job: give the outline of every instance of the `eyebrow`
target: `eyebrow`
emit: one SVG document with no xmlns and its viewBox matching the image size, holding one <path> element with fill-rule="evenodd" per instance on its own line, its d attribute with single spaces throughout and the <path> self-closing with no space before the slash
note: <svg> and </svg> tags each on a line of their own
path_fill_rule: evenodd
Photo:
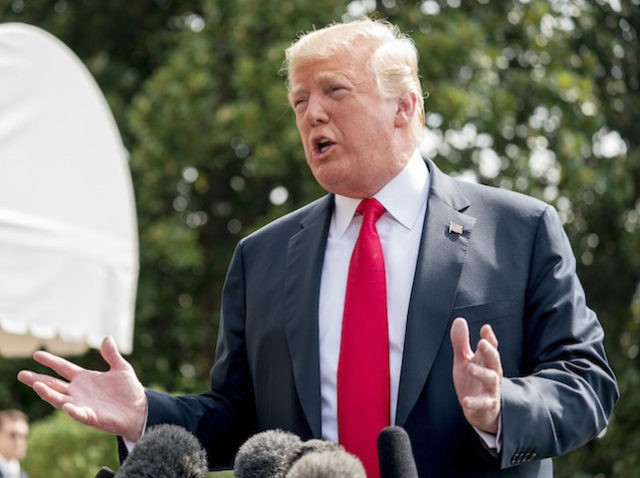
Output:
<svg viewBox="0 0 640 478">
<path fill-rule="evenodd" d="M 316 83 L 329 83 L 337 80 L 346 81 L 350 84 L 355 86 L 357 83 L 352 79 L 348 75 L 334 72 L 327 72 L 323 71 L 313 75 L 313 81 Z M 307 92 L 307 88 L 301 86 L 297 86 L 293 85 L 290 89 L 288 96 L 289 100 L 293 97 Z"/>
<path fill-rule="evenodd" d="M 345 80 L 351 83 L 352 81 L 348 75 L 334 72 L 321 72 L 314 76 L 314 80 L 319 83 L 326 83 L 337 80 Z"/>
<path fill-rule="evenodd" d="M 301 86 L 297 86 L 291 88 L 288 93 L 288 97 L 289 101 L 295 96 L 297 96 L 306 92 L 306 88 L 300 87 Z"/>
</svg>

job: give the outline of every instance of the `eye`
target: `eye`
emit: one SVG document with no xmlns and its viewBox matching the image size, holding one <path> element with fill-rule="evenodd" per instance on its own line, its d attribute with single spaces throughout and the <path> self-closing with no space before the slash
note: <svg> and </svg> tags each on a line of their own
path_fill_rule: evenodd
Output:
<svg viewBox="0 0 640 478">
<path fill-rule="evenodd" d="M 306 97 L 302 96 L 298 97 L 297 97 L 292 100 L 292 105 L 294 109 L 298 109 L 298 108 L 306 103 L 307 99 Z"/>
<path fill-rule="evenodd" d="M 331 96 L 332 98 L 336 98 L 338 99 L 344 96 L 348 93 L 349 89 L 345 86 L 341 84 L 334 84 L 329 86 L 327 90 L 327 94 Z"/>
</svg>

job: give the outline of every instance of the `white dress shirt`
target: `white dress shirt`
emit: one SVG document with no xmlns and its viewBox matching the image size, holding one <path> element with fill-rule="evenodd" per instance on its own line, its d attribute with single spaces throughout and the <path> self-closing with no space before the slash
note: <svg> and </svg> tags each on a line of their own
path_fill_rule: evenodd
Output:
<svg viewBox="0 0 640 478">
<path fill-rule="evenodd" d="M 387 209 L 376 224 L 383 250 L 386 276 L 390 359 L 390 415 L 393 424 L 395 417 L 407 316 L 427 202 L 429 186 L 429 172 L 417 150 L 402 171 L 374 196 Z M 338 441 L 337 414 L 337 371 L 341 337 L 342 321 L 349 263 L 362 221 L 362 216 L 355 214 L 359 200 L 336 195 L 334 212 L 331 221 L 321 278 L 319 311 L 319 333 L 321 388 L 322 433 L 324 439 Z"/>
<path fill-rule="evenodd" d="M 0 457 L 0 471 L 2 472 L 2 476 L 6 478 L 20 478 L 21 474 L 21 469 L 19 461 L 15 460 L 9 460 L 5 459 L 1 454 Z"/>
</svg>

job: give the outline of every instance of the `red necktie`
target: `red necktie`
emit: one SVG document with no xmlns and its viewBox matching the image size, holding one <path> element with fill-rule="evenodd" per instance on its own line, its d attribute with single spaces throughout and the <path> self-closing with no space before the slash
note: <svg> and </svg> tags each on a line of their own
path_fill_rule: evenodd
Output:
<svg viewBox="0 0 640 478">
<path fill-rule="evenodd" d="M 384 207 L 375 199 L 369 198 L 362 201 L 356 210 L 363 215 L 363 223 L 351 257 L 346 291 L 337 381 L 338 399 L 338 419 L 339 441 L 347 451 L 359 457 L 364 465 L 368 478 L 379 477 L 379 469 L 377 453 L 377 436 L 382 429 L 390 424 L 389 340 L 388 335 L 385 271 L 382 249 L 375 224 L 384 211 Z"/>
</svg>

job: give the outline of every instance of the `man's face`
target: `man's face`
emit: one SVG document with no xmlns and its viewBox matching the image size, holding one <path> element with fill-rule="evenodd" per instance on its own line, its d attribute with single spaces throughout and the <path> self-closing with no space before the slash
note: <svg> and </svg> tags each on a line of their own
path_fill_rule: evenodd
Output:
<svg viewBox="0 0 640 478">
<path fill-rule="evenodd" d="M 356 48 L 355 51 L 323 60 L 308 61 L 297 66 L 290 73 L 290 102 L 296 116 L 296 124 L 301 137 L 307 161 L 315 178 L 321 186 L 330 192 L 356 198 L 371 197 L 399 172 L 408 158 L 399 157 L 396 150 L 397 136 L 395 117 L 398 107 L 398 100 L 381 98 L 373 73 L 366 67 L 368 52 L 366 48 Z"/>
<path fill-rule="evenodd" d="M 13 420 L 7 419 L 4 422 L 0 431 L 0 453 L 6 460 L 21 460 L 26 456 L 27 448 L 27 440 L 29 432 L 29 425 L 23 420 Z"/>
</svg>

